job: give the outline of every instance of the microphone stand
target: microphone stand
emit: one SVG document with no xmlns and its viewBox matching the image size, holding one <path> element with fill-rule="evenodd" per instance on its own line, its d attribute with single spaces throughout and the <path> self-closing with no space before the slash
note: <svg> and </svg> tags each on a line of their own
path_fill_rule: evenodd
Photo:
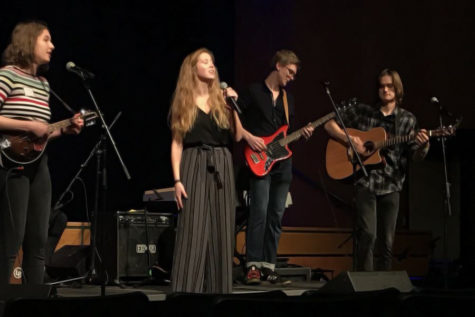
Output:
<svg viewBox="0 0 475 317">
<path fill-rule="evenodd" d="M 70 192 L 72 186 L 77 179 L 79 179 L 79 175 L 83 172 L 82 171 L 88 164 L 93 155 L 94 155 L 101 144 L 102 140 L 98 141 L 91 151 L 89 155 L 84 162 L 80 165 L 80 169 L 78 171 L 72 179 L 69 184 L 60 196 L 58 200 L 56 202 L 53 208 L 53 210 L 57 210 L 61 208 L 66 205 L 66 204 L 70 202 L 62 203 L 63 198 L 65 197 L 68 192 Z M 115 117 L 109 127 L 110 130 L 116 122 L 118 120 L 122 113 L 120 111 Z"/>
<path fill-rule="evenodd" d="M 63 197 L 64 198 L 68 192 L 70 192 L 72 186 L 77 179 L 79 179 L 79 176 L 92 158 L 93 156 L 99 152 L 104 140 L 101 138 L 95 145 L 86 159 L 80 166 L 80 168 L 71 181 L 65 190 L 61 195 L 55 204 L 53 208 L 54 212 L 55 212 L 64 206 L 72 200 L 62 204 Z M 79 280 L 87 279 L 91 273 L 91 266 L 93 270 L 95 269 L 91 265 L 90 268 L 84 276 L 53 282 L 46 284 L 52 286 L 64 283 L 71 282 Z M 90 248 L 92 253 L 94 256 L 97 251 L 95 243 L 92 238 L 94 234 L 91 234 L 91 239 Z M 111 129 L 122 114 L 119 111 L 108 128 Z M 95 210 L 97 210 L 97 204 L 95 204 Z M 96 193 L 97 196 L 97 190 Z M 92 257 L 91 260 L 92 263 Z"/>
<path fill-rule="evenodd" d="M 448 217 L 452 216 L 451 200 L 451 196 L 450 189 L 451 185 L 448 179 L 448 177 L 446 151 L 445 141 L 446 137 L 443 136 L 440 138 L 441 144 L 444 173 L 444 179 L 445 183 L 444 190 L 445 197 L 444 198 L 444 217 L 443 233 L 444 237 L 443 242 L 443 250 L 444 260 L 446 261 L 444 271 L 444 288 L 448 289 L 448 272 L 449 268 L 448 253 Z M 439 120 L 440 128 L 443 129 L 443 113 L 445 112 L 443 107 L 439 102 Z"/>
<path fill-rule="evenodd" d="M 323 84 L 325 92 L 328 96 L 331 103 L 333 107 L 335 115 L 341 127 L 345 134 L 346 138 L 352 150 L 354 156 L 352 160 L 353 166 L 353 175 L 354 181 L 355 183 L 357 178 L 356 175 L 356 168 L 358 164 L 363 172 L 365 178 L 369 176 L 359 154 L 356 149 L 351 139 L 338 109 L 331 95 L 329 87 L 330 83 L 325 81 Z M 338 247 L 340 247 L 348 241 L 352 236 L 353 240 L 353 271 L 356 271 L 356 253 L 358 249 L 358 245 L 356 237 L 356 222 L 354 219 L 353 231 L 349 237 Z M 355 212 L 355 219 L 356 217 L 356 211 Z M 356 156 L 356 162 L 354 159 Z"/>
<path fill-rule="evenodd" d="M 105 160 L 106 156 L 106 144 L 105 140 L 108 139 L 112 145 L 118 159 L 121 165 L 127 180 L 131 179 L 130 173 L 124 163 L 106 123 L 89 85 L 86 74 L 81 72 L 80 75 L 84 86 L 88 93 L 100 119 L 102 123 L 102 129 L 101 140 L 102 148 L 96 151 L 97 164 L 96 177 L 96 186 L 94 210 L 92 214 L 91 225 L 91 253 L 90 255 L 89 282 L 95 281 L 96 277 L 95 263 L 96 247 L 97 222 L 99 207 L 99 189 L 101 186 L 101 177 L 102 175 L 103 201 L 103 207 L 106 208 L 106 196 L 107 190 L 106 173 L 107 169 Z M 105 281 L 103 280 L 101 284 L 101 295 L 105 296 Z"/>
<path fill-rule="evenodd" d="M 89 77 L 87 73 L 81 71 L 77 73 L 82 80 L 83 85 L 90 97 L 102 124 L 102 130 L 101 139 L 102 148 L 97 149 L 96 154 L 97 161 L 95 201 L 91 221 L 90 264 L 88 274 L 84 277 L 90 282 L 94 281 L 96 278 L 95 262 L 96 248 L 97 219 L 99 207 L 99 189 L 101 186 L 101 177 L 102 175 L 103 201 L 103 206 L 105 209 L 106 203 L 106 191 L 107 191 L 105 154 L 106 154 L 105 142 L 102 142 L 108 139 L 112 145 L 118 159 L 121 165 L 127 180 L 131 179 L 130 173 L 124 163 L 113 138 L 92 92 L 88 81 Z M 101 286 L 101 295 L 105 297 L 105 281 L 102 281 Z"/>
</svg>

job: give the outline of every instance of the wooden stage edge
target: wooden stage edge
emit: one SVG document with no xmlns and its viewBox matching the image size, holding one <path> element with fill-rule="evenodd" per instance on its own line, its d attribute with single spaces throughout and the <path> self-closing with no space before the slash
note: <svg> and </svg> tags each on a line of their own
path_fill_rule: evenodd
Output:
<svg viewBox="0 0 475 317">
<path fill-rule="evenodd" d="M 330 272 L 333 277 L 344 271 L 351 271 L 352 267 L 353 242 L 351 229 L 347 228 L 294 227 L 283 227 L 278 250 L 278 258 L 292 265 L 309 267 L 316 270 Z M 393 270 L 406 270 L 409 276 L 425 276 L 428 272 L 430 259 L 432 252 L 432 233 L 427 231 L 399 230 L 396 234 L 393 249 Z M 236 235 L 236 250 L 238 254 L 245 254 L 245 229 Z"/>
</svg>

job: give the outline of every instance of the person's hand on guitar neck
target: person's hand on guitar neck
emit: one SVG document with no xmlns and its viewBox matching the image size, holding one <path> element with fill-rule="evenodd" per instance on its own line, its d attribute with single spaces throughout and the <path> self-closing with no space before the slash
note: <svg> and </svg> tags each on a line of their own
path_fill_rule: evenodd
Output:
<svg viewBox="0 0 475 317">
<path fill-rule="evenodd" d="M 311 137 L 314 131 L 314 129 L 310 124 L 312 123 L 309 123 L 309 124 L 301 129 L 303 137 L 307 140 Z"/>
<path fill-rule="evenodd" d="M 416 135 L 415 141 L 419 147 L 427 147 L 429 144 L 429 137 L 426 129 L 422 129 L 418 131 Z"/>
<path fill-rule="evenodd" d="M 84 125 L 84 121 L 80 113 L 76 113 L 71 119 L 70 121 L 71 123 L 72 124 L 62 130 L 63 133 L 68 134 L 79 134 L 81 131 Z"/>
</svg>

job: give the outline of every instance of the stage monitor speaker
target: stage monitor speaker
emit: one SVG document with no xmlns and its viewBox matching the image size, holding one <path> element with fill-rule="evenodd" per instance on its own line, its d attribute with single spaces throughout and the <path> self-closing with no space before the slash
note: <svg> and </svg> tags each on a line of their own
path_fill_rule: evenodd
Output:
<svg viewBox="0 0 475 317">
<path fill-rule="evenodd" d="M 147 212 L 147 222 L 145 222 L 144 211 L 126 212 L 118 211 L 116 214 L 116 265 L 112 273 L 116 281 L 147 277 L 151 266 L 157 265 L 166 270 L 171 270 L 171 259 L 173 255 L 174 233 L 174 217 L 172 213 L 157 213 Z"/>
<path fill-rule="evenodd" d="M 322 293 L 333 293 L 346 294 L 356 292 L 373 291 L 394 288 L 403 293 L 407 293 L 413 291 L 413 286 L 408 276 L 406 271 L 386 271 L 364 272 L 351 272 L 347 271 L 341 273 L 335 278 L 326 283 L 319 291 Z"/>
</svg>

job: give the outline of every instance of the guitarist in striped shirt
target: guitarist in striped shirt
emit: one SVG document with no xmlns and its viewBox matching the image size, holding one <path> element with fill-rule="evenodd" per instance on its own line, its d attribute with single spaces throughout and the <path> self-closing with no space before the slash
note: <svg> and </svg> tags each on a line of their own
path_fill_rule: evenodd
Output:
<svg viewBox="0 0 475 317">
<path fill-rule="evenodd" d="M 44 154 L 40 159 L 29 165 L 19 166 L 11 163 L 4 157 L 0 155 L 0 287 L 8 283 L 15 258 L 21 246 L 23 247 L 23 283 L 42 284 L 44 273 L 45 250 L 51 201 L 51 182 L 47 162 L 47 158 Z M 47 66 L 54 48 L 49 30 L 43 22 L 25 22 L 16 25 L 11 36 L 11 42 L 3 53 L 3 62 L 6 66 L 0 68 L 0 133 L 15 132 L 25 132 L 40 138 L 56 138 L 63 134 L 78 134 L 82 128 L 83 121 L 78 114 L 73 117 L 69 127 L 49 133 L 48 124 L 51 114 L 49 104 L 49 85 L 46 79 L 37 75 L 39 66 Z"/>
<path fill-rule="evenodd" d="M 395 145 L 382 149 L 381 153 L 386 163 L 383 168 L 370 170 L 368 178 L 362 177 L 358 178 L 355 183 L 356 220 L 355 227 L 356 250 L 355 255 L 355 266 L 357 271 L 390 270 L 392 262 L 392 247 L 396 228 L 396 224 L 399 208 L 399 198 L 404 182 L 408 159 L 421 160 L 425 157 L 429 149 L 429 139 L 426 129 L 417 130 L 417 123 L 414 115 L 401 107 L 403 96 L 403 84 L 397 71 L 385 69 L 378 75 L 378 90 L 379 102 L 377 107 L 359 104 L 341 114 L 346 127 L 367 131 L 376 127 L 383 127 L 388 135 L 408 135 L 418 130 L 414 141 L 408 143 Z M 346 137 L 344 132 L 333 119 L 325 124 L 325 128 L 331 137 L 342 142 L 346 143 Z M 350 136 L 357 152 L 363 155 L 367 153 L 363 141 L 358 137 Z M 373 251 L 381 257 L 373 262 Z"/>
</svg>

